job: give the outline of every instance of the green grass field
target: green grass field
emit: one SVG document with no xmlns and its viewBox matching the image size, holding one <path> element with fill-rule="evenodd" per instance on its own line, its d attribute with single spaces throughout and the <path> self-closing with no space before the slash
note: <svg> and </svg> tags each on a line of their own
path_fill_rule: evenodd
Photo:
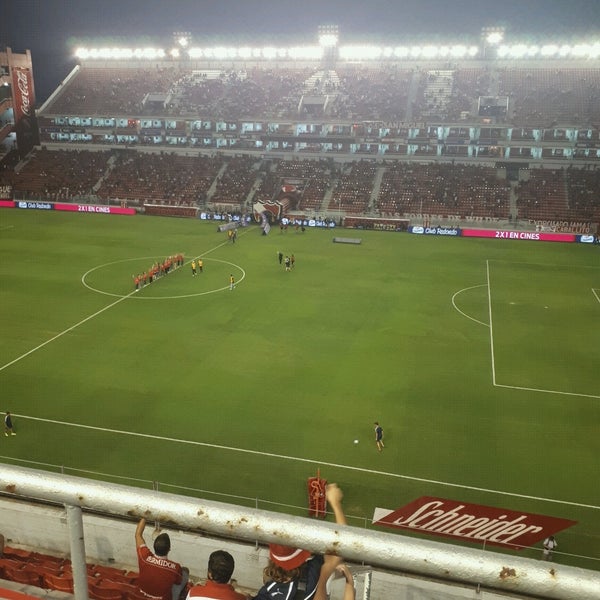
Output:
<svg viewBox="0 0 600 600">
<path fill-rule="evenodd" d="M 344 487 L 346 509 L 354 525 L 368 526 L 376 506 L 392 509 L 427 495 L 578 520 L 579 524 L 559 534 L 559 562 L 595 569 L 600 568 L 600 523 L 598 461 L 600 448 L 600 253 L 595 246 L 517 241 L 437 238 L 378 232 L 343 232 L 363 239 L 362 245 L 332 244 L 333 231 L 280 232 L 276 228 L 265 238 L 256 227 L 241 232 L 234 246 L 211 224 L 190 220 L 4 210 L 0 212 L 1 411 L 11 410 L 18 436 L 2 439 L 1 461 L 26 465 L 147 487 L 155 480 L 163 490 L 254 506 L 306 515 L 306 479 L 320 469 L 323 477 Z M 204 273 L 193 278 L 188 265 L 134 294 L 131 276 L 175 252 L 204 257 Z M 372 437 L 375 419 L 384 426 L 386 450 L 378 454 Z M 277 250 L 296 255 L 296 268 L 288 274 L 277 262 Z M 519 555 L 540 557 L 539 549 L 525 549 Z M 238 281 L 234 291 L 228 290 L 230 272 Z"/>
</svg>

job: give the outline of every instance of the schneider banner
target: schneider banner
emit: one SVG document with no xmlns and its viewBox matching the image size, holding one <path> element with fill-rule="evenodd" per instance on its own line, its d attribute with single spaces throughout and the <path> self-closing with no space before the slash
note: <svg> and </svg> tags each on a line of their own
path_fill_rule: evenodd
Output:
<svg viewBox="0 0 600 600">
<path fill-rule="evenodd" d="M 422 497 L 405 506 L 394 510 L 375 508 L 373 524 L 425 533 L 445 537 L 518 549 L 531 546 L 547 537 L 576 524 L 577 521 L 480 505 L 464 503 L 446 499 L 431 497 Z"/>
</svg>

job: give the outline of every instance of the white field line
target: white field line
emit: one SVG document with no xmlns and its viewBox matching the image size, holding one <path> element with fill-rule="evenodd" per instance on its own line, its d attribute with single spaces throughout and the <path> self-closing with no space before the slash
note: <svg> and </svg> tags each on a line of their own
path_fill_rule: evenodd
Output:
<svg viewBox="0 0 600 600">
<path fill-rule="evenodd" d="M 307 463 L 353 471 L 385 476 L 393 478 L 468 490 L 532 500 L 599 510 L 600 506 L 521 494 L 442 481 L 422 478 L 353 466 L 310 459 L 241 448 L 231 447 L 222 445 L 183 439 L 113 429 L 41 418 L 14 414 L 13 416 L 27 420 L 31 420 L 71 427 L 87 429 L 106 433 L 131 436 L 149 439 L 165 441 L 169 443 L 190 445 L 273 458 L 283 460 Z"/>
<path fill-rule="evenodd" d="M 133 296 L 138 290 L 134 290 L 125 296 L 120 297 L 115 301 L 94 313 L 42 343 L 11 361 L 1 366 L 0 367 L 0 372 L 25 358 L 59 338 L 99 315 L 123 301 Z M 224 242 L 197 256 L 203 256 L 213 252 L 214 251 L 227 243 L 228 242 Z M 190 259 L 186 264 L 190 263 L 192 259 Z"/>
<path fill-rule="evenodd" d="M 488 301 L 489 322 L 490 340 L 490 354 L 491 360 L 492 378 L 492 382 L 493 386 L 496 386 L 495 360 L 494 351 L 493 327 L 492 320 L 491 288 L 490 283 L 490 267 L 489 260 L 486 260 L 486 271 L 487 281 Z"/>
<path fill-rule="evenodd" d="M 495 387 L 499 387 L 517 390 L 530 391 L 555 394 L 574 396 L 591 398 L 600 399 L 600 395 L 586 394 L 585 393 L 550 390 L 537 388 L 533 388 L 518 386 L 502 384 L 497 384 L 496 382 Z"/>
<path fill-rule="evenodd" d="M 452 297 L 452 304 L 455 309 L 462 315 L 467 318 L 473 321 L 486 327 L 490 326 L 486 323 L 474 318 L 460 310 L 456 304 L 455 300 L 458 295 L 464 292 L 481 287 L 485 287 L 487 284 L 481 284 L 479 285 L 471 286 L 460 290 L 455 293 Z"/>
<path fill-rule="evenodd" d="M 526 391 L 564 395 L 600 399 L 600 395 L 544 389 L 502 384 L 496 382 L 495 364 L 492 319 L 490 276 L 489 259 L 486 262 L 489 314 L 490 340 L 490 349 L 492 373 L 492 383 L 494 387 Z M 600 298 L 593 287 L 592 292 L 600 304 Z M 520 263 L 523 264 L 534 264 L 532 263 Z"/>
<path fill-rule="evenodd" d="M 11 361 L 1 366 L 0 367 L 0 372 L 30 355 L 71 331 L 121 302 L 136 293 L 136 289 L 129 294 L 120 298 L 68 328 L 30 350 Z"/>
</svg>

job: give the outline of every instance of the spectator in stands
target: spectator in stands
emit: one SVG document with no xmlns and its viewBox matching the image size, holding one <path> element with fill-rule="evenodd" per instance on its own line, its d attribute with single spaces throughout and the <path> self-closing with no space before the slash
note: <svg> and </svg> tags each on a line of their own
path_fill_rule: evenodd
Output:
<svg viewBox="0 0 600 600">
<path fill-rule="evenodd" d="M 4 545 L 5 540 L 3 535 L 1 533 L 0 536 L 0 557 L 3 555 Z"/>
<path fill-rule="evenodd" d="M 141 592 L 151 600 L 178 600 L 187 583 L 190 570 L 167 558 L 171 546 L 169 535 L 161 532 L 154 540 L 154 553 L 148 548 L 143 537 L 146 522 L 143 517 L 137 525 L 135 536 L 139 570 L 138 586 Z"/>
<path fill-rule="evenodd" d="M 312 554 L 308 551 L 275 544 L 271 544 L 269 548 L 269 562 L 263 572 L 264 585 L 252 600 L 277 600 L 281 598 L 294 598 L 298 588 L 299 579 L 306 579 L 305 593 L 302 597 L 305 600 L 325 600 L 327 596 L 326 585 L 330 577 L 342 563 L 342 558 L 332 555 L 321 556 Z M 329 484 L 326 489 L 326 498 L 334 513 L 336 523 L 346 525 L 346 520 L 342 507 L 343 492 L 336 484 Z M 343 573 L 347 580 L 348 595 L 344 595 L 344 600 L 349 600 L 354 597 L 353 579 L 346 567 Z"/>
<path fill-rule="evenodd" d="M 212 553 L 209 558 L 206 583 L 193 586 L 188 593 L 187 600 L 202 600 L 206 599 L 229 600 L 245 600 L 249 597 L 236 591 L 230 582 L 234 569 L 235 564 L 232 556 L 227 551 L 219 550 Z"/>
</svg>

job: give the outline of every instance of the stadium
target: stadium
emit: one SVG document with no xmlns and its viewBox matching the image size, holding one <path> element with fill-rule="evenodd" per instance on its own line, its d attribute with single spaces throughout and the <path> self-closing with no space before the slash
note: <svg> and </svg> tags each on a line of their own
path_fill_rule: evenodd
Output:
<svg viewBox="0 0 600 600">
<path fill-rule="evenodd" d="M 7 430 L 1 456 L 0 531 L 7 541 L 0 573 L 6 598 L 39 597 L 49 589 L 101 600 L 139 600 L 132 532 L 141 516 L 170 530 L 174 559 L 189 566 L 193 580 L 203 579 L 208 553 L 223 546 L 236 557 L 236 585 L 251 595 L 259 589 L 270 542 L 344 557 L 354 574 L 357 598 L 594 598 L 599 586 L 598 442 L 600 334 L 600 43 L 595 40 L 515 40 L 502 28 L 484 28 L 479 38 L 380 43 L 346 40 L 336 25 L 325 25 L 296 44 L 210 43 L 180 31 L 167 44 L 76 48 L 77 65 L 38 107 L 31 54 L 0 50 L 0 243 L 4 255 L 0 378 L 16 435 Z M 326 481 L 342 487 L 348 528 L 335 526 L 324 493 Z M 549 565 L 541 545 L 552 534 L 560 541 Z M 382 421 L 385 446 L 376 447 L 373 423 Z M 334 581 L 330 598 L 345 598 Z"/>
</svg>

